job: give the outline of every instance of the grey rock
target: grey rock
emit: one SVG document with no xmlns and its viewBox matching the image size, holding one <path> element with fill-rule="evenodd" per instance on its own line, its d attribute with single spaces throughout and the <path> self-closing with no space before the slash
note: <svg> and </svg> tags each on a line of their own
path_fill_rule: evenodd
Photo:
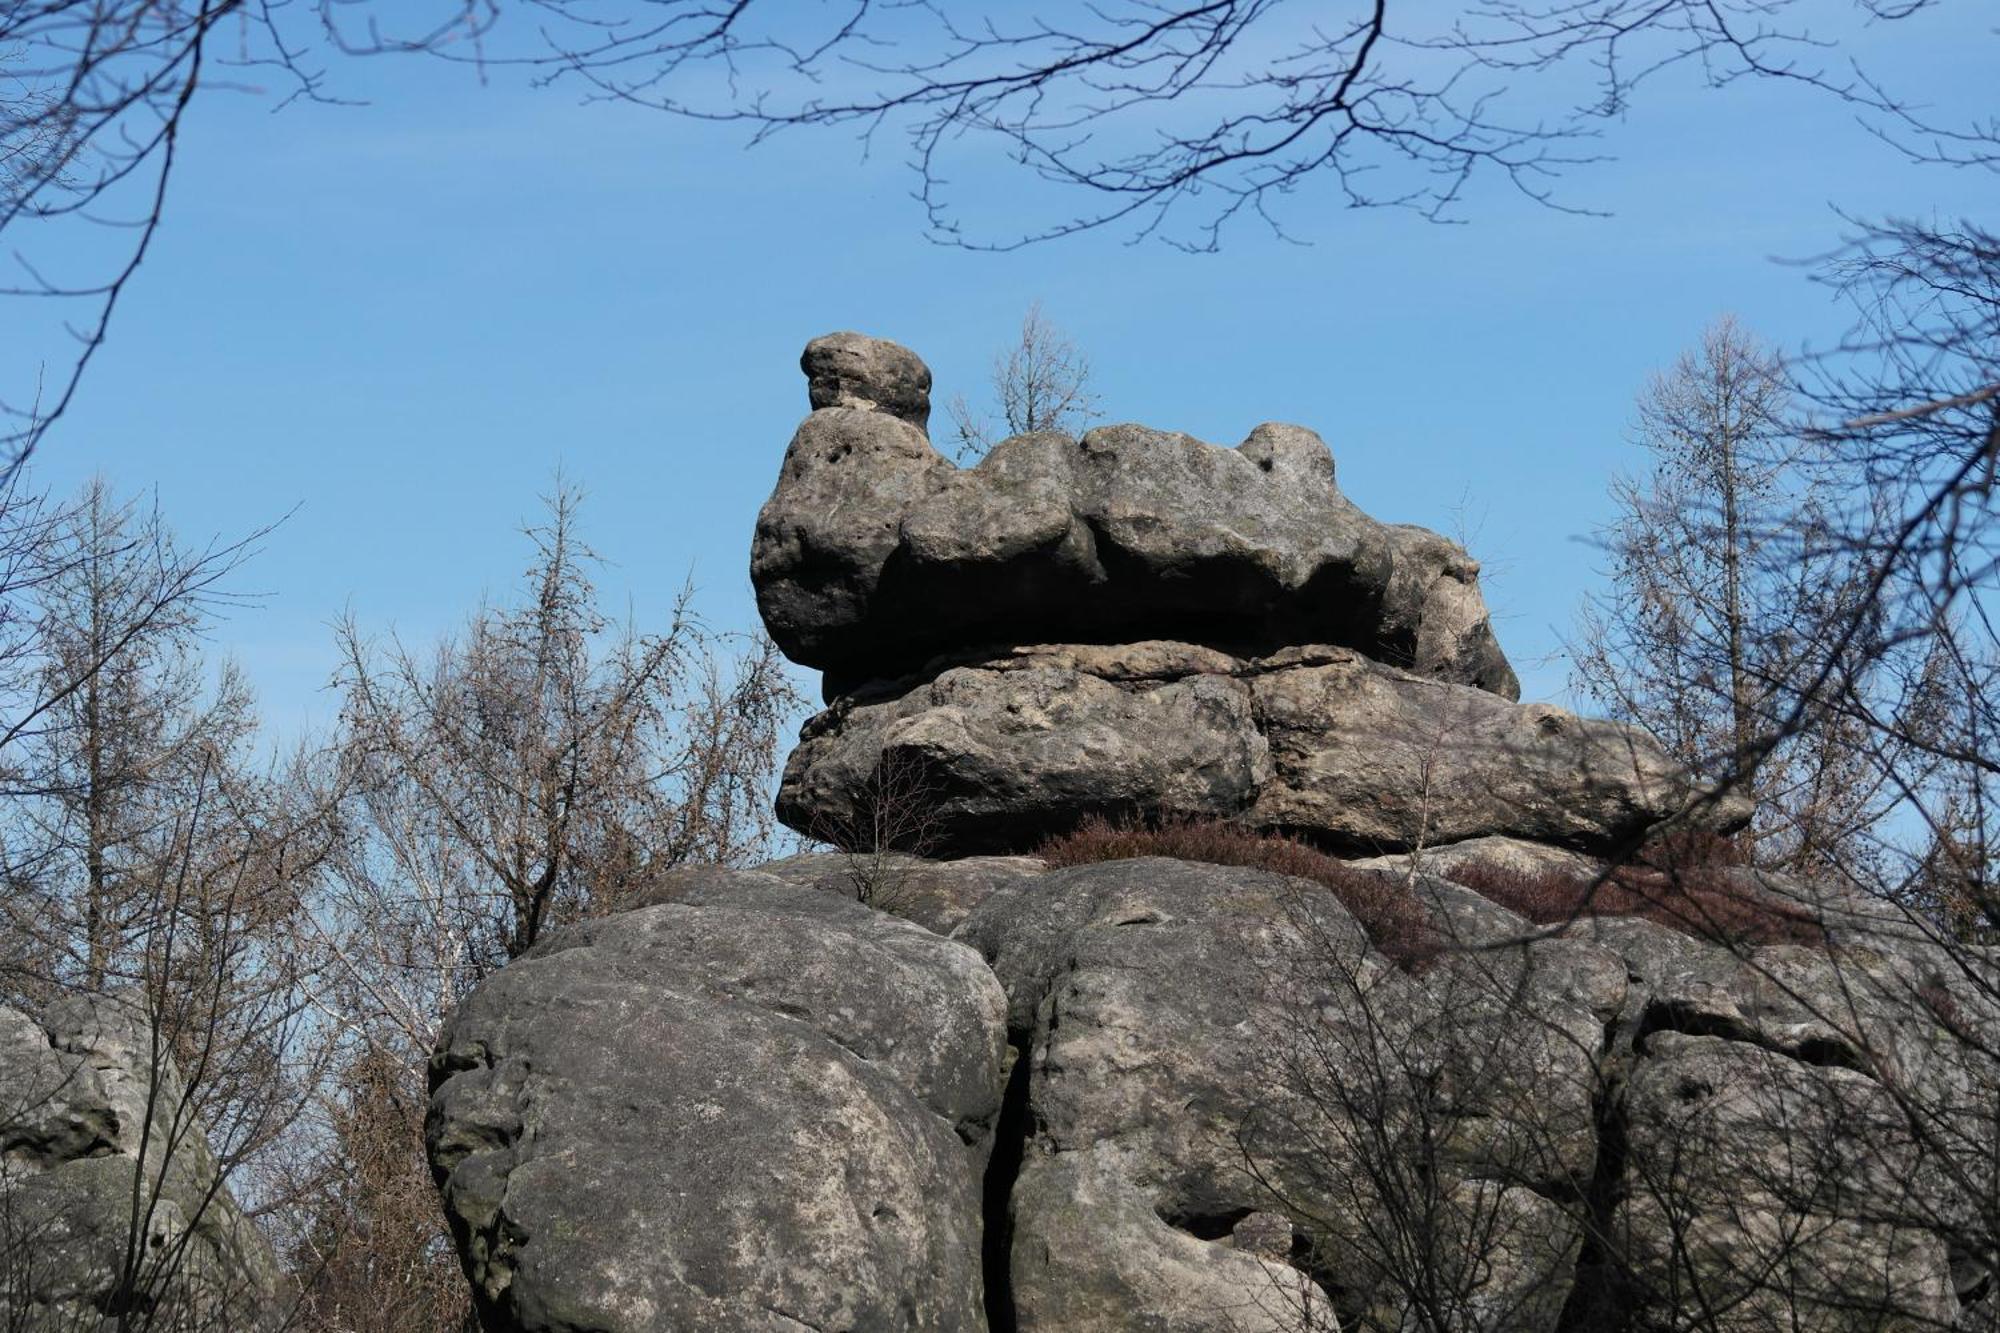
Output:
<svg viewBox="0 0 2000 1333">
<path fill-rule="evenodd" d="M 854 408 L 884 413 L 924 430 L 928 422 L 931 372 L 917 355 L 894 343 L 852 332 L 837 332 L 812 340 L 801 356 L 801 368 L 809 381 L 809 399 L 813 409 Z"/>
<path fill-rule="evenodd" d="M 1122 1170 L 1117 1149 L 1108 1144 L 1057 1155 L 1035 1154 L 1016 1183 L 1013 1199 L 1016 1220 L 1011 1275 L 1019 1328 L 1027 1333 L 1116 1333 L 1139 1328 L 1164 1333 L 1292 1333 L 1296 1330 L 1337 1328 L 1331 1302 L 1309 1276 L 1276 1257 L 1248 1252 L 1222 1238 L 1200 1238 L 1163 1220 L 1148 1195 Z"/>
<path fill-rule="evenodd" d="M 1486 693 L 1423 679 L 1339 650 L 1295 649 L 1258 663 L 1251 678 L 1259 727 L 1268 739 L 1276 781 L 1258 793 L 1248 816 L 1253 825 L 1316 831 L 1336 841 L 1389 848 L 1499 835 L 1590 849 L 1616 845 L 1661 822 L 1681 816 L 1732 829 L 1748 821 L 1749 803 L 1736 795 L 1707 810 L 1688 774 L 1645 733 L 1618 723 L 1584 718 L 1547 704 L 1514 705 Z"/>
<path fill-rule="evenodd" d="M 1078 440 L 1050 431 L 1005 440 L 974 468 L 960 469 L 932 450 L 922 433 L 929 373 L 904 349 L 856 334 L 837 334 L 810 344 L 805 359 L 814 411 L 795 435 L 757 527 L 750 566 L 765 624 L 788 657 L 826 672 L 829 698 L 870 680 L 917 672 L 930 658 L 974 647 L 1070 639 L 1103 642 L 1172 637 L 1221 646 L 1326 642 L 1347 645 L 1424 674 L 1517 697 L 1518 684 L 1495 640 L 1478 586 L 1478 566 L 1458 546 L 1422 528 L 1379 524 L 1340 494 L 1326 444 L 1300 426 L 1263 424 L 1235 449 L 1134 425 L 1102 426 Z"/>
<path fill-rule="evenodd" d="M 1196 645 L 1148 642 L 1120 646 L 1044 645 L 952 668 L 899 696 L 875 701 L 844 699 L 806 724 L 780 785 L 778 815 L 793 828 L 838 840 L 842 830 L 880 827 L 870 808 L 888 770 L 921 774 L 904 796 L 923 807 L 931 855 L 1023 851 L 1092 813 L 1171 812 L 1235 819 L 1253 827 L 1297 831 L 1338 847 L 1385 849 L 1503 835 L 1582 848 L 1607 849 L 1677 815 L 1732 828 L 1748 819 L 1748 805 L 1738 796 L 1706 811 L 1686 774 L 1640 731 L 1544 705 L 1515 705 L 1487 691 L 1430 680 L 1340 647 L 1293 648 L 1263 659 L 1241 659 Z"/>
<path fill-rule="evenodd" d="M 1669 1318 L 1672 1306 L 1698 1305 L 1716 1313 L 1711 1326 L 1724 1333 L 1784 1327 L 1837 1333 L 1950 1326 L 1958 1313 L 1950 1254 L 1940 1233 L 1923 1225 L 1906 1183 L 1917 1176 L 1919 1155 L 1893 1100 L 1878 1084 L 1856 1071 L 1805 1064 L 1748 1042 L 1662 1031 L 1650 1039 L 1624 1096 L 1630 1180 L 1610 1227 L 1633 1277 L 1641 1317 Z"/>
<path fill-rule="evenodd" d="M 895 416 L 858 407 L 827 407 L 814 412 L 799 428 L 785 456 L 776 493 L 759 517 L 750 567 L 761 615 L 780 645 L 794 660 L 865 676 L 866 644 L 844 626 L 864 624 L 873 615 L 884 568 L 902 543 L 897 516 L 936 489 L 936 475 L 952 467 L 930 445 L 921 428 Z M 907 658 L 913 650 L 900 646 L 896 655 Z"/>
<path fill-rule="evenodd" d="M 764 865 L 760 870 L 789 882 L 856 899 L 875 909 L 912 921 L 938 934 L 949 936 L 984 899 L 1003 886 L 1015 885 L 1044 873 L 1048 866 L 1038 858 L 1023 856 L 965 858 L 957 860 L 934 860 L 892 851 L 849 853 L 807 853 Z"/>
<path fill-rule="evenodd" d="M 488 980 L 453 1015 L 434 1059 L 428 1150 L 483 1319 L 491 1329 L 604 1330 L 981 1329 L 980 1184 L 1004 1085 L 1004 997 L 974 951 L 859 904 L 765 875 L 712 871 L 703 882 L 677 884 L 670 900 L 563 930 Z"/>
<path fill-rule="evenodd" d="M 154 1328 L 276 1329 L 282 1323 L 276 1263 L 266 1240 L 240 1210 L 198 1125 L 189 1125 L 185 1087 L 171 1062 L 155 1063 L 150 1023 L 133 998 L 123 995 L 72 995 L 52 1003 L 40 1018 L 0 1006 L 0 1326 L 30 1331 L 122 1328 L 120 1308 Z"/>
<path fill-rule="evenodd" d="M 1976 1108 L 2000 1094 L 2000 1067 L 1949 1025 L 1992 1023 L 1991 978 L 1966 971 L 1967 951 L 1949 973 L 1897 931 L 1869 936 L 1853 903 L 1796 886 L 1798 903 L 1824 896 L 1844 915 L 1837 952 L 1784 944 L 1736 952 L 1642 920 L 1579 921 L 1570 931 L 1618 952 L 1631 983 L 1606 1068 L 1610 1121 L 1625 1149 L 1625 1165 L 1602 1229 L 1621 1274 L 1609 1285 L 1623 1314 L 1651 1328 L 1693 1303 L 1718 1312 L 1713 1325 L 1724 1333 L 1780 1326 L 1831 1333 L 1952 1326 L 1960 1295 L 1985 1289 L 1988 1272 L 1944 1239 L 1969 1234 L 1986 1189 L 1966 1186 L 1991 1149 Z"/>
<path fill-rule="evenodd" d="M 1592 880 L 1608 868 L 1608 863 L 1566 847 L 1502 836 L 1482 836 L 1461 841 L 1426 844 L 1407 852 L 1355 860 L 1354 865 L 1401 873 L 1413 870 L 1423 875 L 1445 876 L 1470 865 L 1526 875 L 1555 874 Z"/>
<path fill-rule="evenodd" d="M 1296 1231 L 1290 1219 L 1280 1213 L 1257 1211 L 1247 1215 L 1232 1227 L 1230 1237 L 1233 1247 L 1241 1251 L 1279 1262 L 1289 1261 Z"/>
<path fill-rule="evenodd" d="M 1624 977 L 1603 951 L 1556 941 L 1408 975 L 1372 952 L 1349 916 L 1321 886 L 1256 871 L 1147 858 L 1065 869 L 988 897 L 959 932 L 982 950 L 1009 991 L 1010 1020 L 1032 1053 L 1027 1092 L 1034 1129 L 1013 1201 L 1014 1293 L 1023 1327 L 1229 1327 L 1300 1315 L 1332 1289 L 1352 1315 L 1399 1310 L 1398 1257 L 1368 1249 L 1414 1201 L 1372 1190 L 1389 1158 L 1421 1139 L 1428 1166 L 1453 1185 L 1444 1208 L 1455 1224 L 1494 1243 L 1443 1246 L 1478 1261 L 1463 1274 L 1467 1307 L 1516 1310 L 1559 1302 L 1581 1230 L 1552 1218 L 1533 1192 L 1589 1179 L 1595 1163 L 1593 1104 L 1604 1011 L 1617 1008 Z M 1224 1244 L 1249 1215 L 1280 1214 L 1302 1239 L 1306 1256 L 1283 1273 L 1272 1258 Z M 1458 1072 L 1447 1086 L 1432 1081 L 1439 1067 Z"/>
<path fill-rule="evenodd" d="M 639 909 L 565 930 L 482 985 L 454 1017 L 437 1058 L 430 1144 L 454 1230 L 493 1329 L 984 1328 L 981 1271 L 995 1275 L 990 1307 L 1022 1330 L 1412 1328 L 1420 1296 L 1449 1327 L 1511 1333 L 1710 1322 L 1722 1333 L 1782 1327 L 1824 1333 L 1951 1327 L 1992 1276 L 1947 1236 L 1979 1234 L 2000 1074 L 1961 1034 L 2000 1026 L 2000 991 L 1975 950 L 1948 976 L 1934 947 L 1894 932 L 1872 937 L 1859 904 L 1835 953 L 1788 944 L 1736 951 L 1643 920 L 1584 918 L 1560 930 L 1536 927 L 1465 887 L 1394 861 L 1372 872 L 1423 903 L 1449 949 L 1404 968 L 1379 954 L 1332 888 L 1259 870 L 1150 858 L 1048 869 L 1027 858 L 885 859 L 897 874 L 931 886 L 906 904 L 951 939 L 854 900 L 850 857 L 817 853 L 750 871 L 686 870 L 663 877 Z M 1541 864 L 1544 850 L 1489 841 L 1483 854 Z M 1168 660 L 1141 644 L 1125 665 Z M 1917 1134 L 1904 1107 L 1929 1108 Z"/>
</svg>

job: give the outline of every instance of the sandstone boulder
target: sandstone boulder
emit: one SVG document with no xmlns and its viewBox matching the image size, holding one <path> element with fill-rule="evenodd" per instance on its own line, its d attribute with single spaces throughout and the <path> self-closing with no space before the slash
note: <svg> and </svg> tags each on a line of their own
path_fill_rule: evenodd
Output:
<svg viewBox="0 0 2000 1333">
<path fill-rule="evenodd" d="M 912 921 L 940 935 L 950 935 L 980 903 L 997 890 L 1037 877 L 1048 869 L 1040 859 L 1023 856 L 972 857 L 953 860 L 934 860 L 898 852 L 870 850 L 858 853 L 806 853 L 765 865 L 762 871 L 791 883 L 854 898 L 876 909 Z"/>
<path fill-rule="evenodd" d="M 1707 809 L 1685 773 L 1643 732 L 1547 706 L 1511 704 L 1497 695 L 1387 667 L 1352 649 L 1307 646 L 1252 660 L 1189 644 L 1150 642 L 1119 646 L 1040 646 L 950 668 L 898 695 L 841 701 L 806 724 L 784 774 L 777 810 L 789 827 L 837 842 L 878 827 L 885 773 L 908 774 L 895 799 L 922 808 L 923 852 L 942 855 L 1025 850 L 1088 815 L 1171 812 L 1233 819 L 1258 828 L 1300 831 L 1331 845 L 1374 851 L 1503 835 L 1586 849 L 1607 849 L 1681 813 L 1727 829 L 1747 821 L 1748 805 L 1736 797 Z"/>
<path fill-rule="evenodd" d="M 801 368 L 808 380 L 810 406 L 815 410 L 838 407 L 877 411 L 909 423 L 921 431 L 928 423 L 931 376 L 928 367 L 913 353 L 894 343 L 853 332 L 837 332 L 812 340 L 801 357 Z"/>
<path fill-rule="evenodd" d="M 1518 875 L 1554 875 L 1571 878 L 1594 879 L 1608 870 L 1608 862 L 1563 847 L 1511 837 L 1492 835 L 1453 842 L 1428 843 L 1411 851 L 1355 860 L 1353 864 L 1367 868 L 1443 877 L 1468 866 L 1479 866 Z"/>
<path fill-rule="evenodd" d="M 1478 566 L 1456 545 L 1425 529 L 1377 523 L 1341 495 L 1326 444 L 1303 427 L 1267 424 L 1234 449 L 1135 425 L 1098 427 L 1079 440 L 1047 431 L 1005 440 L 974 468 L 960 469 L 933 450 L 922 432 L 930 373 L 904 348 L 840 333 L 814 342 L 804 356 L 814 409 L 788 448 L 776 488 L 758 519 L 750 566 L 765 624 L 788 657 L 826 672 L 828 698 L 875 679 L 907 674 L 941 653 L 1064 639 L 1104 642 L 1167 638 L 1263 651 L 1298 643 L 1339 643 L 1422 674 L 1518 697 L 1518 684 L 1495 640 L 1478 585 Z"/>
<path fill-rule="evenodd" d="M 1429 911 L 1446 950 L 1399 966 L 1382 955 L 1330 887 L 1265 871 L 1151 858 L 1047 869 L 1023 858 L 896 864 L 944 888 L 884 905 L 955 923 L 950 941 L 855 901 L 839 855 L 815 855 L 748 872 L 689 869 L 662 880 L 653 905 L 565 931 L 482 985 L 453 1020 L 437 1060 L 430 1151 L 490 1328 L 603 1329 L 815 1327 L 1234 1330 L 1415 1326 L 1419 1306 L 1461 1328 L 1519 1332 L 1677 1325 L 1714 1306 L 1716 1329 L 1884 1330 L 1951 1326 L 1985 1309 L 1991 1268 L 1954 1238 L 1979 1234 L 1996 1069 L 1969 1035 L 2000 1025 L 1983 976 L 1947 975 L 1926 947 L 1852 926 L 1834 953 L 1793 944 L 1734 951 L 1643 920 L 1586 918 L 1554 934 L 1458 885 L 1403 866 L 1346 870 L 1402 886 Z M 1486 842 L 1496 862 L 1537 863 L 1532 847 Z"/>
<path fill-rule="evenodd" d="M 1025 1092 L 1033 1133 L 1025 1143 L 1011 1211 L 1012 1294 L 1021 1329 L 1244 1329 L 1324 1327 L 1333 1310 L 1396 1324 L 1409 1299 L 1395 1281 L 1411 1256 L 1391 1253 L 1427 1172 L 1450 1188 L 1429 1221 L 1445 1218 L 1481 1243 L 1450 1242 L 1472 1264 L 1460 1273 L 1466 1309 L 1556 1313 L 1582 1230 L 1547 1198 L 1593 1172 L 1596 1063 L 1604 1019 L 1623 996 L 1623 975 L 1602 952 L 1554 941 L 1521 955 L 1413 976 L 1382 959 L 1323 887 L 1262 872 L 1148 858 L 1072 868 L 990 895 L 961 927 L 1007 985 L 1016 1038 L 1030 1053 Z M 1538 1021 L 1525 1023 L 1501 999 L 1531 995 Z M 1458 1073 L 1449 1089 L 1432 1085 L 1429 1071 L 1442 1063 Z M 1389 1184 L 1406 1154 L 1412 1166 L 1407 1194 Z M 1270 1239 L 1281 1217 L 1285 1244 Z"/>
<path fill-rule="evenodd" d="M 1640 1320 L 1673 1323 L 1676 1293 L 1699 1294 L 1718 1333 L 1784 1328 L 1816 1333 L 1951 1327 L 1959 1312 L 1946 1236 L 1911 1192 L 1922 1156 L 1890 1094 L 1859 1071 L 1799 1061 L 1750 1042 L 1661 1030 L 1649 1039 L 1621 1099 L 1630 1176 L 1608 1230 L 1641 1296 Z"/>
<path fill-rule="evenodd" d="M 219 1178 L 219 1168 L 185 1100 L 185 1088 L 173 1065 L 154 1060 L 152 1028 L 132 997 L 76 994 L 53 1003 L 39 1018 L 0 1006 L 0 1327 L 27 1332 L 133 1327 L 271 1330 L 282 1326 L 276 1264 L 268 1245 Z"/>
<path fill-rule="evenodd" d="M 981 1183 L 1004 1087 L 1004 997 L 973 950 L 835 895 L 718 869 L 657 904 L 563 930 L 486 982 L 452 1017 L 434 1060 L 428 1149 L 486 1328 L 498 1330 L 794 1330 L 802 1328 L 967 1329 L 982 1328 Z"/>
</svg>

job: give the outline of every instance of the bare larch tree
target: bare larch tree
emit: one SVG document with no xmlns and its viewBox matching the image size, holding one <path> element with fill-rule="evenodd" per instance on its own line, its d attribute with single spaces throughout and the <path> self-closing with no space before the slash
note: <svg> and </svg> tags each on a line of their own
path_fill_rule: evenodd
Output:
<svg viewBox="0 0 2000 1333">
<path fill-rule="evenodd" d="M 997 430 L 991 418 L 975 411 L 961 393 L 949 405 L 956 444 L 956 456 L 961 463 L 976 461 L 1004 437 L 1046 430 L 1079 434 L 1099 414 L 1089 360 L 1073 341 L 1043 315 L 1039 300 L 1025 314 L 1017 342 L 994 357 L 989 383 L 1002 430 Z"/>
</svg>

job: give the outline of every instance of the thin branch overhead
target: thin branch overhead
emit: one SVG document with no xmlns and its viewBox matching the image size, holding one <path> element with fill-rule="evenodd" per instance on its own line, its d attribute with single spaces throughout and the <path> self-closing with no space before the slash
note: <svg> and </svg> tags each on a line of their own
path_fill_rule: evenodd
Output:
<svg viewBox="0 0 2000 1333">
<path fill-rule="evenodd" d="M 47 0 L 0 6 L 0 236 L 13 272 L 0 294 L 58 307 L 53 352 L 22 389 L 0 384 L 0 470 L 15 467 L 67 410 L 162 222 L 188 108 L 210 88 L 254 78 L 277 102 L 339 100 L 324 61 L 416 53 L 694 119 L 744 128 L 754 143 L 789 129 L 843 128 L 906 157 L 929 237 L 947 245 L 1000 250 L 1104 228 L 1193 250 L 1213 250 L 1239 221 L 1283 231 L 1287 215 L 1340 207 L 1405 209 L 1435 221 L 1464 221 L 1475 189 L 1491 183 L 1555 209 L 1588 211 L 1560 187 L 1565 173 L 1604 156 L 1596 136 L 1662 74 L 1681 69 L 1712 86 L 1746 79 L 1788 82 L 1855 107 L 1873 131 L 1922 159 L 1993 165 L 2000 129 L 1991 119 L 1932 117 L 1873 78 L 1840 33 L 1856 7 L 1833 0 L 1468 0 L 1447 4 L 1357 0 L 1310 6 L 1271 0 L 1107 0 L 1093 5 L 841 0 L 811 7 L 750 0 Z M 1946 0 L 1861 0 L 1860 13 L 1874 25 L 1905 20 Z M 1030 182 L 998 211 L 981 187 L 998 167 Z M 73 271 L 52 271 L 41 259 L 55 235 Z M 74 228 L 106 226 L 99 243 L 76 245 Z"/>
</svg>

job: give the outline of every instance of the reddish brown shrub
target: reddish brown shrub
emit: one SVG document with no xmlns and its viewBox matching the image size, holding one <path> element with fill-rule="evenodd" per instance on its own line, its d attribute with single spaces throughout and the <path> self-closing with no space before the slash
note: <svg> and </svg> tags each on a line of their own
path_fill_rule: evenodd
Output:
<svg viewBox="0 0 2000 1333">
<path fill-rule="evenodd" d="M 1698 828 L 1679 828 L 1656 834 L 1647 840 L 1639 849 L 1635 859 L 1640 865 L 1666 873 L 1688 873 L 1747 867 L 1751 863 L 1747 846 L 1738 837 Z"/>
<path fill-rule="evenodd" d="M 1521 872 L 1473 862 L 1447 871 L 1446 877 L 1538 924 L 1557 924 L 1585 917 L 1636 916 L 1696 937 L 1728 945 L 1796 943 L 1822 946 L 1825 932 L 1810 914 L 1724 873 L 1716 861 L 1697 869 L 1683 862 L 1670 872 L 1645 863 L 1618 868 L 1598 883 L 1588 876 L 1553 871 Z"/>
<path fill-rule="evenodd" d="M 1364 929 L 1375 949 L 1405 969 L 1416 970 L 1442 946 L 1424 908 L 1390 877 L 1360 869 L 1291 837 L 1260 833 L 1219 820 L 1168 816 L 1155 824 L 1120 823 L 1093 816 L 1072 832 L 1046 841 L 1037 852 L 1053 866 L 1067 866 L 1152 856 L 1261 869 L 1324 885 Z"/>
<path fill-rule="evenodd" d="M 1917 996 L 1926 1008 L 1953 1037 L 1968 1044 L 1977 1044 L 1980 1038 L 1972 1021 L 1958 1001 L 1937 980 L 1929 980 L 1917 988 Z"/>
<path fill-rule="evenodd" d="M 1556 871 L 1520 872 L 1474 862 L 1446 871 L 1446 877 L 1539 925 L 1554 925 L 1586 917 L 1639 917 L 1692 936 L 1733 946 L 1784 943 L 1824 946 L 1825 932 L 1808 912 L 1754 888 L 1726 872 L 1745 863 L 1740 847 L 1717 834 L 1687 831 L 1648 843 L 1634 864 L 1614 870 L 1601 884 L 1586 876 Z M 1075 831 L 1046 840 L 1037 853 L 1055 867 L 1153 856 L 1261 869 L 1321 884 L 1356 919 L 1378 951 L 1406 969 L 1419 970 L 1444 944 L 1422 905 L 1393 877 L 1361 869 L 1292 837 L 1258 832 L 1222 820 L 1171 816 L 1149 824 L 1089 817 Z"/>
</svg>

